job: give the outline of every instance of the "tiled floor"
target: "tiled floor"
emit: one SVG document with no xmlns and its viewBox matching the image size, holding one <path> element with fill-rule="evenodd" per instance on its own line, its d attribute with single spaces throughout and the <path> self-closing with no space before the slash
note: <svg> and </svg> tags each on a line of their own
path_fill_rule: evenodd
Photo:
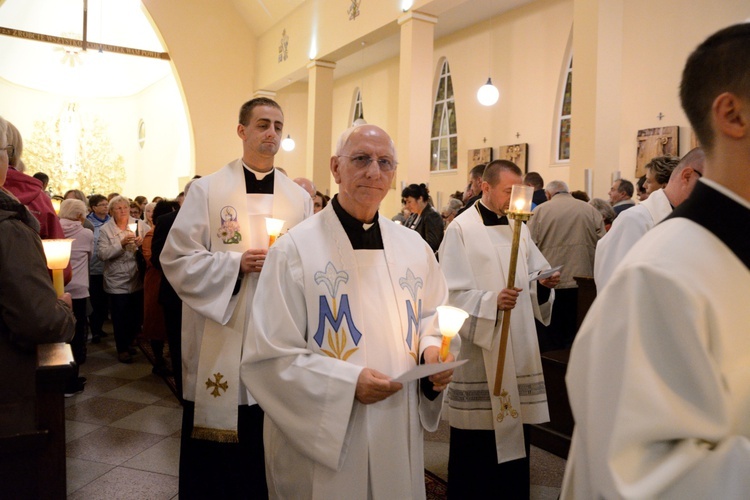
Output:
<svg viewBox="0 0 750 500">
<path fill-rule="evenodd" d="M 98 345 L 89 344 L 87 360 L 81 367 L 81 375 L 88 378 L 84 393 L 65 399 L 67 474 L 67 490 L 69 499 L 143 499 L 166 500 L 177 498 L 178 488 L 179 441 L 182 411 L 179 403 L 169 388 L 161 378 L 151 373 L 151 365 L 142 353 L 136 354 L 134 364 L 127 365 L 117 362 L 112 333 Z"/>
<path fill-rule="evenodd" d="M 66 399 L 66 439 L 68 499 L 144 499 L 165 500 L 177 498 L 181 415 L 181 407 L 164 381 L 151 373 L 151 366 L 143 353 L 139 353 L 131 366 L 117 362 L 112 333 L 98 345 L 89 344 L 87 361 L 81 368 L 81 375 L 88 378 L 84 393 Z M 559 494 L 565 461 L 542 450 L 532 447 L 531 462 L 531 498 L 538 500 L 556 499 Z M 448 426 L 444 421 L 438 432 L 425 435 L 425 466 L 443 479 L 447 478 Z"/>
</svg>

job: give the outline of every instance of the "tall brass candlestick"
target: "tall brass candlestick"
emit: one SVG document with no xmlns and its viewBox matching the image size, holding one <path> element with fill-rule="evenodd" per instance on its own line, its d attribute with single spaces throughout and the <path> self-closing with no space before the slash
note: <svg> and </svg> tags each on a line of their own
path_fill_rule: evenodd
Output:
<svg viewBox="0 0 750 500">
<path fill-rule="evenodd" d="M 533 195 L 533 187 L 521 185 L 513 185 L 510 202 L 510 209 L 507 213 L 508 218 L 515 220 L 507 281 L 507 288 L 512 289 L 515 285 L 515 279 L 522 224 L 531 218 L 531 199 Z M 503 379 L 503 374 L 506 355 L 510 323 L 511 310 L 505 310 L 503 314 L 500 342 L 493 393 L 496 397 L 500 396 Z"/>
</svg>

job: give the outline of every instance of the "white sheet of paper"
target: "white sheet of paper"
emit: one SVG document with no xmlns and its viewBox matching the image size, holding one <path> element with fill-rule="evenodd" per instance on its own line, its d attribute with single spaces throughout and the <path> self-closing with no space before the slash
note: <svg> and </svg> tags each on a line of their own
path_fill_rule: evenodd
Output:
<svg viewBox="0 0 750 500">
<path fill-rule="evenodd" d="M 419 365 L 391 380 L 395 382 L 403 383 L 430 376 L 437 373 L 455 368 L 462 365 L 468 361 L 468 359 L 461 360 L 447 363 L 436 363 Z"/>
<path fill-rule="evenodd" d="M 541 279 L 545 279 L 551 276 L 556 272 L 562 269 L 563 265 L 560 265 L 553 268 L 543 271 L 540 272 L 533 278 L 529 281 L 533 281 Z"/>
</svg>

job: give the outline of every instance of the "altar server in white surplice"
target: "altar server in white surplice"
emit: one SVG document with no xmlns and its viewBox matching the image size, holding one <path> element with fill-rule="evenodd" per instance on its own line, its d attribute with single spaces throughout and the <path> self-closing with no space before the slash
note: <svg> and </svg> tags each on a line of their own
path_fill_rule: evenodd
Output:
<svg viewBox="0 0 750 500">
<path fill-rule="evenodd" d="M 435 308 L 447 299 L 447 287 L 432 251 L 417 233 L 379 216 L 377 210 L 395 175 L 396 155 L 392 140 L 382 129 L 368 124 L 347 129 L 340 139 L 330 167 L 340 191 L 326 208 L 282 237 L 272 247 L 260 279 L 252 316 L 256 335 L 247 338 L 243 356 L 242 375 L 266 413 L 264 432 L 269 493 L 272 498 L 357 499 L 401 499 L 424 498 L 423 429 L 436 430 L 444 390 L 453 371 L 443 371 L 425 380 L 399 383 L 389 380 L 422 363 L 438 363 L 439 335 Z"/>
<path fill-rule="evenodd" d="M 251 396 L 252 384 L 240 383 L 239 368 L 244 335 L 251 335 L 247 330 L 250 306 L 270 242 L 264 219 L 270 217 L 284 220 L 288 229 L 312 214 L 312 200 L 306 192 L 285 175 L 276 173 L 273 163 L 281 138 L 284 116 L 278 104 L 267 98 L 258 98 L 245 103 L 240 110 L 237 132 L 243 143 L 243 156 L 214 173 L 194 181 L 171 229 L 160 258 L 165 275 L 183 302 L 182 360 L 184 405 L 180 463 L 180 498 L 260 498 L 266 495 L 262 440 L 263 412 Z"/>
<path fill-rule="evenodd" d="M 560 271 L 541 281 L 544 298 L 537 298 L 535 275 L 550 266 L 531 238 L 526 225 L 522 226 L 514 289 L 506 289 L 513 233 L 506 217 L 512 186 L 522 183 L 521 171 L 513 162 L 496 160 L 487 165 L 483 175 L 482 198 L 449 225 L 439 251 L 440 262 L 450 290 L 449 304 L 468 311 L 469 316 L 459 333 L 462 342 L 459 357 L 470 361 L 457 369 L 448 393 L 451 434 L 450 441 L 448 498 L 475 498 L 507 495 L 511 498 L 529 498 L 528 424 L 549 422 L 546 394 L 534 319 L 549 324 L 555 287 L 560 281 Z M 512 310 L 502 389 L 499 397 L 492 396 L 500 341 L 503 311 Z"/>
<path fill-rule="evenodd" d="M 597 289 L 602 290 L 612 275 L 617 266 L 638 240 L 666 217 L 689 196 L 704 171 L 705 155 L 701 148 L 694 148 L 681 159 L 673 171 L 665 188 L 653 191 L 647 199 L 635 207 L 621 213 L 615 220 L 609 232 L 597 243 L 594 264 L 594 277 Z"/>
<path fill-rule="evenodd" d="M 562 489 L 563 499 L 746 499 L 750 494 L 750 317 L 750 121 L 750 22 L 726 28 L 709 37 L 691 54 L 683 72 L 680 93 L 681 103 L 706 154 L 705 171 L 689 198 L 639 240 L 618 267 L 590 309 L 572 348 L 566 379 L 570 402 L 576 424 Z"/>
</svg>

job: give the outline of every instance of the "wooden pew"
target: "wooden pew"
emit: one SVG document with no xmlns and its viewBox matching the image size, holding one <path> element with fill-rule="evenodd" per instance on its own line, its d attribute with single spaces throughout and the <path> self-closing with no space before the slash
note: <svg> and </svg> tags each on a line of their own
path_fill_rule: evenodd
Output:
<svg viewBox="0 0 750 500">
<path fill-rule="evenodd" d="M 21 425 L 17 431 L 13 429 L 4 429 L 0 438 L 0 484 L 2 488 L 0 496 L 5 499 L 24 498 L 64 499 L 66 495 L 65 422 L 64 415 L 64 391 L 65 385 L 72 372 L 74 362 L 70 346 L 64 343 L 37 345 L 36 392 L 36 402 L 35 415 L 29 415 L 28 421 L 36 423 L 35 429 L 30 430 Z"/>
<path fill-rule="evenodd" d="M 571 349 L 545 352 L 541 356 L 550 413 L 550 422 L 544 424 L 532 425 L 531 434 L 531 442 L 536 446 L 563 458 L 567 458 L 570 446 L 574 424 L 572 413 L 569 405 L 567 389 L 565 383 L 565 377 Z M 577 323 L 579 329 L 596 295 L 596 288 L 593 278 L 587 277 L 574 277 L 578 285 Z"/>
</svg>

